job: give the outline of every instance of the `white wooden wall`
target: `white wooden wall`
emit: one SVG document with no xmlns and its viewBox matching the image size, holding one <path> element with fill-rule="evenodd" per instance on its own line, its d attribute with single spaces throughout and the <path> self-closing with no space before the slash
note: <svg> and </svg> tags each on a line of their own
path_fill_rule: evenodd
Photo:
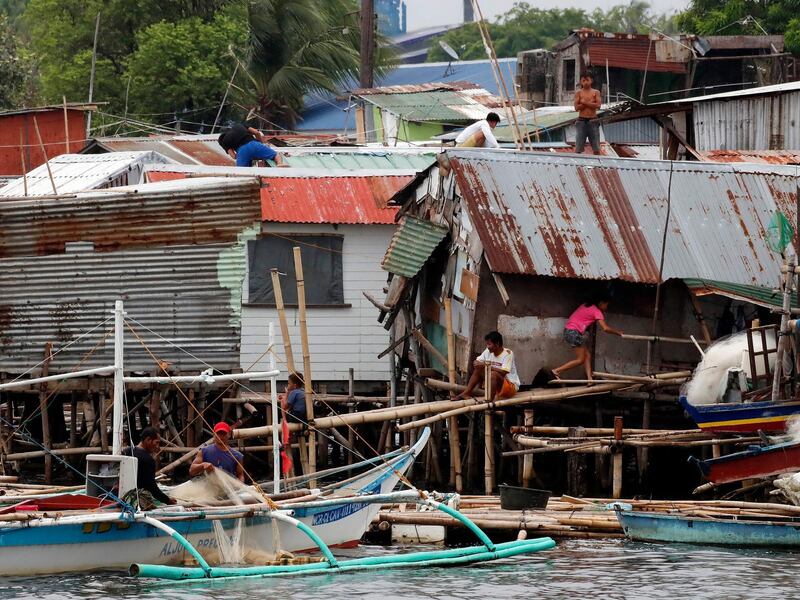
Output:
<svg viewBox="0 0 800 600">
<path fill-rule="evenodd" d="M 389 334 L 377 320 L 378 310 L 361 295 L 364 289 L 380 300 L 384 299 L 387 273 L 381 269 L 380 264 L 395 228 L 390 225 L 334 225 L 265 223 L 263 227 L 264 232 L 307 234 L 323 233 L 343 235 L 343 287 L 345 304 L 353 305 L 349 308 L 307 308 L 307 318 L 313 381 L 347 381 L 349 368 L 355 368 L 355 381 L 389 381 L 389 357 L 378 360 L 377 355 L 389 345 Z M 242 306 L 241 365 L 243 369 L 252 370 L 252 365 L 267 348 L 269 323 L 274 321 L 279 369 L 285 374 L 284 351 L 277 312 L 274 308 Z M 302 370 L 302 351 L 297 309 L 289 307 L 286 311 L 296 369 Z M 256 364 L 256 370 L 268 369 L 268 356 Z M 247 275 L 243 284 L 243 303 L 247 304 L 248 284 Z M 284 277 L 281 283 L 284 288 L 295 284 Z M 314 285 L 313 281 L 306 280 L 306 288 Z"/>
</svg>

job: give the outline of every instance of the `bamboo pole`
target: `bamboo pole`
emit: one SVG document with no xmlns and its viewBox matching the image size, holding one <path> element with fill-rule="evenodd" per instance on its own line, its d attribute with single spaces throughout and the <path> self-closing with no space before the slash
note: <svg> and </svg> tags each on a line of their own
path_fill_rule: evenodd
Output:
<svg viewBox="0 0 800 600">
<path fill-rule="evenodd" d="M 47 451 L 52 450 L 52 441 L 50 429 L 47 388 L 46 383 L 40 384 L 39 401 L 39 406 L 41 417 L 43 444 Z M 52 342 L 48 341 L 45 345 L 44 357 L 41 375 L 43 377 L 47 377 L 49 373 L 49 367 L 52 356 Z M 45 452 L 45 482 L 48 484 L 52 483 L 52 455 Z"/>
<path fill-rule="evenodd" d="M 303 358 L 305 403 L 306 407 L 306 418 L 309 426 L 308 451 L 308 468 L 310 473 L 316 472 L 316 437 L 314 419 L 312 379 L 309 346 L 306 316 L 305 288 L 301 252 L 300 247 L 294 247 L 294 262 L 296 275 L 299 318 Z M 312 480 L 308 483 L 311 488 L 316 487 L 316 482 Z"/>
<path fill-rule="evenodd" d="M 61 456 L 80 455 L 103 452 L 101 447 L 78 447 L 76 448 L 58 448 L 45 451 L 41 450 L 34 451 L 20 452 L 9 454 L 5 456 L 5 460 L 12 461 L 18 461 L 43 457 L 47 460 L 48 457 L 55 456 Z"/>
<path fill-rule="evenodd" d="M 460 439 L 457 417 L 453 417 L 448 420 L 450 446 L 451 472 L 451 485 L 454 485 L 457 493 L 463 493 L 463 480 L 461 470 L 461 462 Z M 455 348 L 455 342 L 453 330 L 452 311 L 452 299 L 447 296 L 444 301 L 447 337 L 447 354 L 448 380 L 450 384 L 454 385 L 456 381 Z M 456 394 L 451 391 L 451 397 Z"/>
<path fill-rule="evenodd" d="M 615 500 L 621 498 L 622 482 L 623 453 L 621 448 L 618 448 L 618 450 L 613 456 L 613 484 L 612 495 Z M 616 416 L 614 420 L 614 438 L 616 442 L 622 441 L 623 422 L 623 418 L 620 416 Z"/>
<path fill-rule="evenodd" d="M 33 118 L 35 129 L 39 143 L 41 151 L 45 160 L 45 164 L 53 190 L 54 194 L 58 196 L 58 193 L 51 169 L 49 163 L 49 161 L 45 147 L 43 143 L 38 124 L 38 120 L 34 114 Z"/>
<path fill-rule="evenodd" d="M 28 197 L 28 192 L 27 167 L 25 159 L 25 149 L 24 145 L 23 132 L 20 128 L 20 152 L 21 164 L 23 176 L 23 182 L 24 196 Z"/>
<path fill-rule="evenodd" d="M 525 455 L 523 459 L 522 478 L 522 487 L 529 487 L 533 478 L 534 473 L 532 456 Z M 532 427 L 534 422 L 534 411 L 527 409 L 524 412 L 524 428 Z"/>
<path fill-rule="evenodd" d="M 288 325 L 286 317 L 281 285 L 277 268 L 271 268 L 271 275 L 276 306 L 279 317 L 280 328 L 283 341 L 286 363 L 289 373 L 295 373 L 296 371 L 293 355 Z"/>
<path fill-rule="evenodd" d="M 486 494 L 490 495 L 494 488 L 494 462 L 493 439 L 493 415 L 492 411 L 485 411 L 484 416 L 485 421 L 484 423 L 485 429 L 484 433 L 485 453 L 484 473 Z M 488 404 L 492 397 L 492 388 L 491 390 L 492 376 L 491 367 L 488 362 L 484 367 L 485 402 Z"/>
<path fill-rule="evenodd" d="M 70 153 L 70 142 L 69 133 L 68 114 L 66 96 L 62 96 L 63 104 L 64 123 L 65 139 L 65 153 Z"/>
</svg>

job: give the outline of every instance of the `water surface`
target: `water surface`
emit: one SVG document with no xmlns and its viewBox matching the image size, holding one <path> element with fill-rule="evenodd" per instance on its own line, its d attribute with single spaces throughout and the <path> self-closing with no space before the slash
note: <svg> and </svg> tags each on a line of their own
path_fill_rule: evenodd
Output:
<svg viewBox="0 0 800 600">
<path fill-rule="evenodd" d="M 716 547 L 647 544 L 620 540 L 606 541 L 561 541 L 554 550 L 465 568 L 406 569 L 283 578 L 267 578 L 211 583 L 181 583 L 134 579 L 118 573 L 31 578 L 0 578 L 0 598 L 39 599 L 105 599 L 148 598 L 168 600 L 211 599 L 246 600 L 274 598 L 284 600 L 332 600 L 342 598 L 375 598 L 380 600 L 441 599 L 554 599 L 575 600 L 583 598 L 627 599 L 800 598 L 800 553 L 782 551 L 731 549 Z M 394 554 L 400 550 L 396 547 L 362 546 L 353 555 Z"/>
</svg>

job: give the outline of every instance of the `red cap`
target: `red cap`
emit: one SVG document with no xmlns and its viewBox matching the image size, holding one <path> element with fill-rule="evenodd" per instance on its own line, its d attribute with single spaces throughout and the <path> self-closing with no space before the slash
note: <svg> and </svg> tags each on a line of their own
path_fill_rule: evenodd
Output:
<svg viewBox="0 0 800 600">
<path fill-rule="evenodd" d="M 229 434 L 231 433 L 231 429 L 229 425 L 224 422 L 220 422 L 215 425 L 213 430 L 215 433 L 220 432 L 225 432 Z"/>
</svg>

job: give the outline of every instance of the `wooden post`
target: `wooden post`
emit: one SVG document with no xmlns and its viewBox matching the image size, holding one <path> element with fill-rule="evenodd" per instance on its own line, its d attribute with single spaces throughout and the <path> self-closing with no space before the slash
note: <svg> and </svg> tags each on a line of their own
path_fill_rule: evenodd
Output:
<svg viewBox="0 0 800 600">
<path fill-rule="evenodd" d="M 698 298 L 690 290 L 689 296 L 695 316 L 700 326 L 703 337 L 706 343 L 711 344 L 711 335 L 701 309 Z"/>
<path fill-rule="evenodd" d="M 567 455 L 567 489 L 570 496 L 581 497 L 588 495 L 587 482 L 587 465 L 588 457 L 584 454 L 572 452 Z M 570 438 L 581 438 L 586 437 L 586 432 L 584 427 L 569 427 L 567 435 Z"/>
<path fill-rule="evenodd" d="M 523 456 L 522 483 L 522 487 L 530 487 L 530 485 L 534 475 L 533 460 L 533 454 L 527 454 Z M 534 411 L 526 409 L 524 412 L 524 427 L 530 427 L 534 425 Z"/>
<path fill-rule="evenodd" d="M 20 152 L 21 164 L 23 175 L 23 182 L 24 196 L 27 197 L 28 195 L 27 168 L 25 157 L 25 150 L 23 136 L 23 132 L 20 128 Z"/>
<path fill-rule="evenodd" d="M 48 403 L 47 383 L 40 383 L 39 406 L 41 415 L 42 433 L 44 447 L 48 450 L 52 450 L 52 441 L 50 429 Z M 48 341 L 45 345 L 44 359 L 42 367 L 41 376 L 46 377 L 49 373 L 49 365 L 52 358 L 52 343 Z M 52 483 L 52 455 L 47 451 L 44 456 L 45 466 L 45 483 Z"/>
<path fill-rule="evenodd" d="M 622 479 L 623 457 L 622 447 L 621 446 L 614 449 L 613 460 L 613 481 L 612 498 L 617 499 L 622 498 Z M 622 440 L 623 428 L 623 418 L 617 415 L 614 420 L 614 440 L 618 441 Z"/>
<path fill-rule="evenodd" d="M 271 272 L 276 308 L 279 316 L 279 320 L 283 342 L 287 368 L 290 373 L 295 373 L 296 371 L 292 350 L 291 342 L 288 325 L 286 318 L 281 286 L 277 268 L 271 268 Z"/>
<path fill-rule="evenodd" d="M 98 392 L 99 420 L 100 436 L 102 453 L 108 453 L 109 445 L 107 425 L 107 414 L 105 408 L 105 400 L 106 396 L 105 391 Z"/>
<path fill-rule="evenodd" d="M 355 370 L 351 366 L 347 371 L 347 396 L 350 400 L 347 406 L 347 413 L 353 413 L 356 411 L 356 407 L 353 402 L 353 398 L 355 395 Z M 347 429 L 347 442 L 351 448 L 355 448 L 356 438 L 356 433 L 351 424 Z M 353 452 L 347 452 L 347 465 L 353 465 Z"/>
<path fill-rule="evenodd" d="M 37 119 L 34 114 L 33 118 L 35 129 L 41 150 L 45 160 L 45 165 L 50 179 L 54 194 L 57 195 L 58 193 L 54 179 L 50 168 L 49 161 L 46 150 L 41 137 Z"/>
<path fill-rule="evenodd" d="M 450 484 L 454 485 L 457 493 L 462 493 L 463 489 L 463 480 L 461 470 L 461 462 L 460 439 L 458 427 L 458 416 L 453 416 L 448 421 L 450 447 L 451 471 Z M 449 383 L 456 384 L 455 343 L 453 330 L 451 298 L 448 297 L 444 299 L 444 304 L 446 319 L 447 341 L 447 356 L 448 378 Z M 455 392 L 451 392 L 451 397 L 455 395 Z"/>
<path fill-rule="evenodd" d="M 639 478 L 639 482 L 643 483 L 648 468 L 649 456 L 649 450 L 646 446 L 641 448 L 637 449 L 637 457 Z M 653 399 L 649 398 L 643 401 L 642 410 L 642 429 L 649 429 L 650 425 Z"/>
<path fill-rule="evenodd" d="M 484 480 L 485 478 L 485 491 L 486 495 L 491 495 L 494 488 L 494 460 L 493 437 L 493 415 L 491 410 L 484 411 L 485 429 L 484 433 L 485 453 Z M 491 380 L 491 368 L 488 363 L 484 366 L 485 372 L 484 382 L 485 394 L 485 400 L 488 404 L 492 397 Z"/>
<path fill-rule="evenodd" d="M 162 386 L 158 386 L 156 383 L 151 386 L 151 393 L 149 403 L 149 425 L 153 427 L 157 430 L 160 430 L 161 412 L 161 404 Z"/>
<path fill-rule="evenodd" d="M 68 126 L 68 114 L 66 96 L 62 96 L 63 102 L 64 123 L 65 131 L 65 152 L 68 154 L 70 151 L 69 124 Z"/>
<path fill-rule="evenodd" d="M 296 274 L 299 320 L 303 357 L 304 385 L 307 420 L 309 429 L 308 450 L 308 466 L 311 474 L 316 472 L 316 435 L 313 424 L 314 418 L 312 379 L 306 315 L 305 288 L 301 252 L 300 247 L 294 247 L 294 261 Z M 311 488 L 316 487 L 316 482 L 312 480 L 308 482 Z"/>
</svg>

